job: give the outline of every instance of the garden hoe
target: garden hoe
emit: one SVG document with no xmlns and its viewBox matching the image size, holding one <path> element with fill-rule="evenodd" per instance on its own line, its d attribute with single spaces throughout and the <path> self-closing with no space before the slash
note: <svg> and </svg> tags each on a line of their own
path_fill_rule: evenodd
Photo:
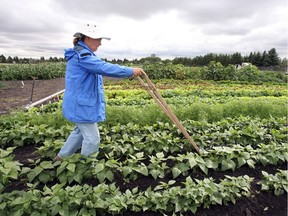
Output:
<svg viewBox="0 0 288 216">
<path fill-rule="evenodd" d="M 188 133 L 187 131 L 179 120 L 173 112 L 165 101 L 157 90 L 155 86 L 148 77 L 146 73 L 143 74 L 146 81 L 146 84 L 143 80 L 143 79 L 138 76 L 137 77 L 141 84 L 152 97 L 155 101 L 166 114 L 170 119 L 178 128 L 183 134 L 187 140 L 191 143 L 195 150 L 200 154 L 200 151 L 197 145 Z"/>
</svg>

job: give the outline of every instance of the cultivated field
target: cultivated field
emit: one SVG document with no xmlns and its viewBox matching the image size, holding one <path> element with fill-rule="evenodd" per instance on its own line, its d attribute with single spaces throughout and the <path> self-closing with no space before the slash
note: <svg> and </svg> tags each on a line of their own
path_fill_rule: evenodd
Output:
<svg viewBox="0 0 288 216">
<path fill-rule="evenodd" d="M 287 171 L 287 97 L 285 84 L 253 84 L 237 82 L 223 82 L 183 80 L 154 80 L 159 91 L 201 149 L 200 155 L 195 152 L 190 144 L 139 84 L 136 80 L 123 80 L 113 81 L 105 80 L 105 86 L 107 109 L 107 121 L 99 124 L 101 139 L 100 151 L 87 159 L 77 153 L 61 162 L 51 162 L 73 128 L 73 124 L 65 120 L 61 113 L 61 100 L 47 105 L 31 109 L 27 112 L 18 111 L 0 117 L 0 215 L 195 215 L 287 215 L 287 192 L 288 188 Z"/>
</svg>

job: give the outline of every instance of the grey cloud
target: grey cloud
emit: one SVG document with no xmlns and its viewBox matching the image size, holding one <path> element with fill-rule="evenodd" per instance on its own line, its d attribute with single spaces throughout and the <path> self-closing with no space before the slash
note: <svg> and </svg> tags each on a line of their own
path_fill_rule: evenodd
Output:
<svg viewBox="0 0 288 216">
<path fill-rule="evenodd" d="M 250 26 L 242 25 L 237 25 L 232 24 L 228 25 L 206 25 L 205 28 L 202 28 L 202 32 L 205 34 L 210 35 L 246 35 L 252 30 Z"/>
<path fill-rule="evenodd" d="M 63 10 L 69 10 L 70 14 L 74 14 L 76 16 L 85 16 L 88 14 L 93 15 L 94 17 L 114 15 L 118 15 L 137 19 L 141 19 L 149 17 L 151 15 L 160 11 L 164 11 L 175 8 L 179 8 L 181 5 L 181 1 L 169 0 L 156 0 L 158 1 L 152 0 L 112 0 L 106 1 L 96 0 L 86 0 L 83 4 L 79 4 L 79 0 L 63 0 L 61 1 L 57 1 L 58 6 L 62 7 Z M 183 2 L 187 2 L 187 0 L 182 0 Z"/>
<path fill-rule="evenodd" d="M 62 56 L 64 47 L 72 45 L 71 41 L 63 42 L 72 38 L 70 27 L 84 20 L 95 21 L 101 20 L 105 21 L 112 17 L 113 22 L 119 22 L 117 16 L 125 17 L 141 23 L 157 14 L 165 14 L 173 10 L 186 28 L 183 32 L 179 28 L 174 35 L 180 34 L 194 28 L 210 40 L 217 36 L 220 41 L 221 36 L 239 38 L 239 47 L 234 47 L 235 51 L 252 50 L 254 46 L 261 51 L 275 47 L 282 56 L 287 55 L 287 32 L 285 27 L 280 27 L 274 32 L 263 32 L 264 26 L 271 27 L 280 15 L 275 10 L 282 7 L 287 7 L 285 0 L 264 0 L 260 1 L 242 0 L 141 0 L 87 0 L 83 1 L 69 0 L 62 0 L 58 1 L 52 0 L 28 0 L 24 2 L 13 0 L 1 0 L 0 17 L 0 47 L 8 52 L 9 50 L 17 55 L 17 50 L 22 53 L 39 53 L 39 57 L 45 54 Z M 124 49 L 115 47 L 108 49 L 103 47 L 100 52 L 101 57 L 114 58 L 122 58 L 130 56 L 136 58 L 154 53 L 160 56 L 192 56 L 220 50 L 227 52 L 231 47 L 226 48 L 226 40 L 212 47 L 205 47 L 206 41 L 202 38 L 195 38 L 202 41 L 190 42 L 188 37 L 178 37 L 184 40 L 177 43 L 173 40 L 161 43 L 166 40 L 166 36 L 162 34 L 161 25 L 153 32 L 154 36 L 159 35 L 160 48 L 155 45 L 155 40 L 147 41 L 147 36 L 142 43 L 153 44 L 151 49 L 145 51 L 137 47 L 137 42 L 131 45 L 130 49 Z M 124 25 L 120 34 L 133 34 L 132 27 Z M 45 4 L 42 8 L 32 3 Z M 131 42 L 123 41 L 129 45 Z M 167 24 L 165 28 L 171 28 Z"/>
</svg>

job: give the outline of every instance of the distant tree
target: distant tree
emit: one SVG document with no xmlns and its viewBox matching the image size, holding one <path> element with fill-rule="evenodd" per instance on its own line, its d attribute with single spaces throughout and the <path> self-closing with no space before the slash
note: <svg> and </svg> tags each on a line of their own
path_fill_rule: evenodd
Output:
<svg viewBox="0 0 288 216">
<path fill-rule="evenodd" d="M 214 61 L 219 62 L 223 65 L 226 66 L 228 65 L 230 61 L 231 61 L 229 56 L 226 54 L 214 54 Z"/>
<path fill-rule="evenodd" d="M 251 63 L 256 66 L 262 66 L 262 62 L 261 59 L 262 61 L 262 56 L 260 52 L 258 52 L 254 54 L 253 62 L 252 60 Z"/>
<path fill-rule="evenodd" d="M 125 58 L 124 57 L 123 64 L 125 64 L 129 63 L 129 60 Z"/>
<path fill-rule="evenodd" d="M 19 63 L 19 59 L 16 55 L 14 58 L 13 56 L 13 63 Z"/>
<path fill-rule="evenodd" d="M 242 53 L 237 52 L 231 55 L 231 60 L 230 64 L 235 64 L 233 65 L 238 64 L 242 64 L 243 62 L 243 58 L 241 54 Z"/>
<path fill-rule="evenodd" d="M 216 57 L 215 59 L 215 54 L 213 53 L 209 53 L 205 55 L 204 55 L 203 59 L 204 65 L 208 65 L 210 63 L 208 62 L 215 61 Z"/>
<path fill-rule="evenodd" d="M 249 56 L 247 55 L 243 57 L 243 62 L 250 62 L 250 54 Z"/>
<path fill-rule="evenodd" d="M 0 63 L 6 63 L 6 58 L 3 54 L 1 55 L 0 56 Z"/>
<path fill-rule="evenodd" d="M 118 64 L 122 64 L 123 62 L 121 59 L 117 59 L 116 63 Z"/>
<path fill-rule="evenodd" d="M 287 62 L 287 58 L 283 58 L 280 63 L 281 68 L 282 67 L 286 67 L 286 69 L 288 65 Z"/>
<path fill-rule="evenodd" d="M 269 64 L 271 64 L 268 66 L 275 66 L 280 64 L 280 58 L 279 58 L 275 48 L 273 48 L 269 50 L 268 53 Z"/>
<path fill-rule="evenodd" d="M 157 55 L 153 54 L 149 57 L 145 57 L 140 59 L 139 62 L 142 63 L 149 63 L 153 64 L 159 62 L 161 62 L 161 58 L 156 56 Z"/>
<path fill-rule="evenodd" d="M 138 59 L 134 59 L 130 62 L 132 62 L 132 64 L 139 64 L 139 63 Z"/>
<path fill-rule="evenodd" d="M 13 58 L 10 56 L 9 55 L 6 61 L 8 63 L 13 63 Z"/>
<path fill-rule="evenodd" d="M 165 64 L 172 64 L 172 60 L 168 59 L 166 59 L 161 61 Z"/>
<path fill-rule="evenodd" d="M 262 59 L 261 63 L 262 61 L 262 66 L 266 67 L 264 66 L 270 66 L 270 62 L 269 57 L 266 51 L 267 50 L 265 50 L 262 55 Z"/>
</svg>

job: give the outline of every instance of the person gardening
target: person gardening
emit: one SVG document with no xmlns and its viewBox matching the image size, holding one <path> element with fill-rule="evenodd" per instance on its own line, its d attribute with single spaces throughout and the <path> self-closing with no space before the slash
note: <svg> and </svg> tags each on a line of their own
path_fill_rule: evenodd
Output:
<svg viewBox="0 0 288 216">
<path fill-rule="evenodd" d="M 63 100 L 62 111 L 65 118 L 75 124 L 75 127 L 67 139 L 60 151 L 54 159 L 55 161 L 60 160 L 64 157 L 72 155 L 81 147 L 81 155 L 88 156 L 98 151 L 100 142 L 100 136 L 98 128 L 98 122 L 103 122 L 106 118 L 106 109 L 103 82 L 103 76 L 121 78 L 133 76 L 141 76 L 144 72 L 142 68 L 133 68 L 109 63 L 100 59 L 95 53 L 101 44 L 102 39 L 110 40 L 111 38 L 104 36 L 96 25 L 90 24 L 86 24 L 74 34 L 73 48 L 65 49 L 65 58 L 67 62 L 65 78 L 65 88 Z"/>
</svg>

